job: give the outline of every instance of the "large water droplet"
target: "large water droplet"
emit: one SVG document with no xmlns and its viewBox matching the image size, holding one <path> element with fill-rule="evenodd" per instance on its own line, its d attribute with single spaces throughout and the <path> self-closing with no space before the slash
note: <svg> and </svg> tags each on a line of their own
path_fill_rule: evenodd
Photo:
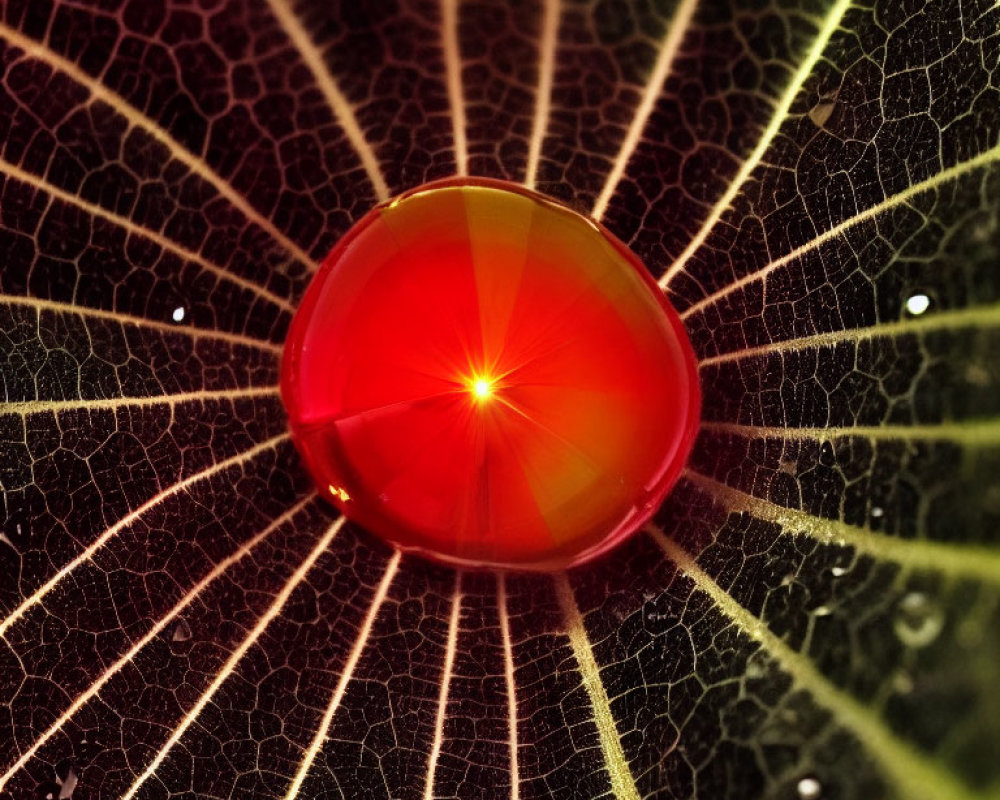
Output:
<svg viewBox="0 0 1000 800">
<path fill-rule="evenodd" d="M 296 445 L 322 493 L 349 518 L 405 550 L 453 564 L 554 569 L 591 559 L 637 530 L 655 511 L 676 479 L 697 433 L 700 399 L 696 363 L 682 323 L 646 269 L 611 233 L 571 210 L 512 184 L 465 178 L 421 187 L 374 209 L 337 245 L 313 280 L 292 323 L 284 350 L 282 391 Z"/>
<path fill-rule="evenodd" d="M 910 592 L 900 600 L 894 621 L 894 629 L 901 642 L 908 647 L 917 648 L 925 647 L 935 640 L 940 633 L 944 623 L 944 613 L 923 592 Z"/>
</svg>

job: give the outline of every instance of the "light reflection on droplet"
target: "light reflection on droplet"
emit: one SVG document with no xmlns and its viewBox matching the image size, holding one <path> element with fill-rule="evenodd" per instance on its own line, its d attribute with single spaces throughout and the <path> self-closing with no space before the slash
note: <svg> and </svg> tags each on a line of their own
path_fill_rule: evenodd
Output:
<svg viewBox="0 0 1000 800">
<path fill-rule="evenodd" d="M 178 323 L 182 322 L 185 318 L 186 312 L 185 308 L 181 307 L 176 307 L 172 313 L 172 317 L 173 321 Z"/>
<path fill-rule="evenodd" d="M 800 800 L 818 800 L 822 792 L 822 786 L 817 779 L 810 777 L 806 777 L 799 780 L 797 786 L 797 790 Z"/>
<path fill-rule="evenodd" d="M 915 317 L 923 314 L 930 308 L 930 299 L 927 295 L 918 293 L 910 296 L 906 301 L 905 306 L 907 312 Z"/>
<path fill-rule="evenodd" d="M 844 575 L 848 571 L 846 567 L 839 566 L 835 566 L 831 568 L 831 574 L 835 577 L 840 577 Z"/>
<path fill-rule="evenodd" d="M 901 642 L 908 647 L 917 648 L 925 647 L 935 640 L 942 630 L 944 622 L 944 614 L 923 592 L 911 592 L 903 597 L 899 603 L 894 621 L 894 629 Z"/>
</svg>

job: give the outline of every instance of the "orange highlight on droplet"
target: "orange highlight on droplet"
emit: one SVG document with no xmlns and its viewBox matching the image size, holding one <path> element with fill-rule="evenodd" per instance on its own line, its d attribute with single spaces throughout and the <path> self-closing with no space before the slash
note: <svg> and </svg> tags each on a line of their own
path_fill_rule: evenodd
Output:
<svg viewBox="0 0 1000 800">
<path fill-rule="evenodd" d="M 565 207 L 519 187 L 496 181 L 465 179 L 429 184 L 375 208 L 354 227 L 323 263 L 293 320 L 282 361 L 282 392 L 296 443 L 318 486 L 347 516 L 402 549 L 455 565 L 554 570 L 584 561 L 619 543 L 652 515 L 676 479 L 696 435 L 700 398 L 695 361 L 680 320 L 637 259 L 605 229 Z"/>
</svg>

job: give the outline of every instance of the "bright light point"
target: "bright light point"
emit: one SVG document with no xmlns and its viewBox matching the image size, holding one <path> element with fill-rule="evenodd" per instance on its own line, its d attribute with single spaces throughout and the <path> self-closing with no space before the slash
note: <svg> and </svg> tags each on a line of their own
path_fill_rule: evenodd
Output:
<svg viewBox="0 0 1000 800">
<path fill-rule="evenodd" d="M 172 320 L 179 323 L 183 321 L 186 315 L 186 310 L 182 307 L 178 307 L 173 310 L 172 315 Z"/>
<path fill-rule="evenodd" d="M 346 489 L 330 484 L 328 488 L 331 494 L 336 498 L 345 503 L 351 499 L 349 494 Z"/>
<path fill-rule="evenodd" d="M 484 400 L 491 396 L 493 392 L 492 382 L 486 379 L 480 378 L 474 381 L 472 385 L 472 392 L 477 400 Z"/>
<path fill-rule="evenodd" d="M 911 315 L 918 316 L 924 314 L 928 309 L 930 305 L 930 299 L 927 295 L 921 294 L 915 294 L 908 298 L 905 305 L 906 309 Z"/>
</svg>

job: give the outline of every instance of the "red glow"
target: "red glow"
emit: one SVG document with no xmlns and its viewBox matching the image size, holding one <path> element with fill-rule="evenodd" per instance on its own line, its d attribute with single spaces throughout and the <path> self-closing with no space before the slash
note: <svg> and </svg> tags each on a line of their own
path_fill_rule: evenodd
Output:
<svg viewBox="0 0 1000 800">
<path fill-rule="evenodd" d="M 694 358 L 679 319 L 645 271 L 621 243 L 593 222 L 521 188 L 494 181 L 468 180 L 430 184 L 374 209 L 341 241 L 323 264 L 294 319 L 285 348 L 281 388 L 297 445 L 319 487 L 348 517 L 404 549 L 452 563 L 549 569 L 581 562 L 619 542 L 650 517 L 677 477 L 695 437 L 700 401 Z"/>
</svg>

